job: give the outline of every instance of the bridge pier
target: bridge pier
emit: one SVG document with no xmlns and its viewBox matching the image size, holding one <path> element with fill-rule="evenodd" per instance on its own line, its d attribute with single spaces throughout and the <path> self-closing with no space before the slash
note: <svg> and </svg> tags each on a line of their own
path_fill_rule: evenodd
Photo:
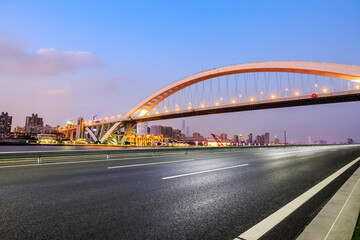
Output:
<svg viewBox="0 0 360 240">
<path fill-rule="evenodd" d="M 121 145 L 125 144 L 125 143 L 127 139 L 130 135 L 133 129 L 135 128 L 136 124 L 137 123 L 130 122 L 132 123 L 128 123 L 124 125 L 124 134 L 120 142 Z"/>
</svg>

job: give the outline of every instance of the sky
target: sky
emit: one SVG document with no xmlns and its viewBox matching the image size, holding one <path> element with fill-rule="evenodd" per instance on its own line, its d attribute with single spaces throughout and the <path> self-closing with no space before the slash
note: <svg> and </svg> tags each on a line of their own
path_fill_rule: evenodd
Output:
<svg viewBox="0 0 360 240">
<path fill-rule="evenodd" d="M 360 65 L 360 0 L 253 1 L 70 1 L 8 1 L 0 0 L 0 112 L 7 112 L 13 116 L 13 126 L 25 125 L 25 117 L 35 113 L 44 118 L 44 122 L 53 126 L 65 124 L 67 120 L 75 120 L 81 116 L 90 121 L 95 114 L 101 117 L 123 114 L 144 98 L 163 87 L 182 78 L 210 68 L 256 61 L 291 60 L 320 61 Z M 256 135 L 269 131 L 271 140 L 276 135 L 281 138 L 286 129 L 289 141 L 306 142 L 309 135 L 314 140 L 325 139 L 329 142 L 344 142 L 349 137 L 360 143 L 360 102 L 255 111 L 187 118 L 186 123 L 191 132 L 199 132 L 205 136 L 215 133 L 241 134 L 245 136 L 251 132 Z M 181 128 L 181 118 L 168 121 L 154 122 L 149 125 L 161 124 Z"/>
</svg>

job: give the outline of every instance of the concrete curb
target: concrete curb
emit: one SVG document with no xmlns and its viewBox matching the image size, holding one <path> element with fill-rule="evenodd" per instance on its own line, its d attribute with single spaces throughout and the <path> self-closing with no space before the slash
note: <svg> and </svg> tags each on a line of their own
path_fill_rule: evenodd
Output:
<svg viewBox="0 0 360 240">
<path fill-rule="evenodd" d="M 348 180 L 330 200 L 304 230 L 296 240 L 306 240 L 310 239 L 315 240 L 351 240 L 357 219 L 360 207 L 360 169 L 359 167 Z"/>
</svg>

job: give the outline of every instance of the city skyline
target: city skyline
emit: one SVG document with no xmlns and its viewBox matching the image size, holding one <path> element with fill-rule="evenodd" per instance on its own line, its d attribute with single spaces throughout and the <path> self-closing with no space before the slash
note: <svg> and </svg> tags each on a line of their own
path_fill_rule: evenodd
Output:
<svg viewBox="0 0 360 240">
<path fill-rule="evenodd" d="M 34 4 L 23 2 L 2 4 L 0 11 L 0 83 L 11 91 L 2 90 L 0 109 L 13 116 L 13 127 L 23 125 L 25 117 L 35 112 L 42 116 L 51 126 L 62 125 L 81 116 L 90 121 L 95 114 L 101 117 L 123 114 L 145 97 L 174 81 L 203 70 L 231 64 L 269 60 L 305 60 L 333 62 L 360 65 L 360 58 L 352 52 L 360 52 L 360 33 L 354 31 L 360 22 L 359 1 L 316 1 L 304 1 L 300 3 L 287 3 L 284 7 L 281 1 L 252 3 L 235 1 L 225 4 L 197 2 L 169 3 L 155 2 L 151 4 L 153 13 L 148 12 L 149 3 L 144 2 L 139 5 L 111 2 L 107 4 L 78 2 L 69 9 L 63 4 L 40 1 Z M 197 117 L 186 119 L 192 126 L 192 130 L 207 136 L 212 132 L 265 132 L 268 128 L 272 136 L 287 130 L 289 134 L 289 141 L 306 142 L 309 135 L 314 139 L 326 139 L 330 142 L 341 142 L 350 137 L 356 141 L 360 140 L 360 128 L 357 123 L 360 113 L 353 111 L 360 107 L 359 102 L 317 106 L 255 111 Z M 172 120 L 160 125 L 174 125 L 182 130 L 180 121 Z M 272 12 L 265 10 L 271 5 Z M 301 17 L 312 15 L 311 19 Z M 61 17 L 66 13 L 68 19 Z"/>
<path fill-rule="evenodd" d="M 38 114 L 32 114 L 32 116 L 26 116 L 26 124 L 23 126 L 11 126 L 12 117 L 3 112 L 3 116 L 5 117 L 9 116 L 10 120 L 10 126 L 13 130 L 13 132 L 38 133 L 42 132 L 44 130 L 47 132 L 51 131 L 55 131 L 56 127 L 52 127 L 49 125 L 47 123 L 44 129 L 44 122 L 42 118 L 38 118 Z M 195 134 L 203 135 L 197 131 L 189 132 L 189 126 L 187 125 L 185 120 L 181 120 L 181 129 L 187 129 L 186 135 L 182 132 L 184 131 L 172 126 L 163 126 L 159 124 L 156 124 L 158 122 L 153 122 L 154 124 L 150 124 L 147 122 L 138 124 L 136 128 L 136 133 L 139 135 L 143 135 L 147 134 L 158 135 L 162 134 L 160 129 L 155 132 L 151 132 L 152 127 L 160 127 L 171 128 L 171 132 L 177 130 L 181 132 L 186 137 L 191 137 Z M 297 142 L 293 140 L 288 141 L 287 143 L 293 143 L 308 144 L 319 143 L 323 144 L 330 143 L 344 143 L 348 142 L 350 138 L 353 143 L 353 139 L 349 137 L 345 139 L 338 142 L 334 141 L 328 141 L 326 138 L 320 137 L 317 138 L 309 135 L 306 141 Z M 227 141 L 231 141 L 236 136 L 243 136 L 244 141 L 248 140 L 248 138 L 244 137 L 246 134 L 234 132 L 212 132 L 207 135 L 203 134 L 205 138 L 209 139 L 214 138 L 210 135 L 214 134 L 219 137 L 223 134 L 228 135 Z M 274 134 L 272 138 L 267 137 L 267 144 L 271 143 L 275 143 L 277 138 L 281 143 L 285 143 L 285 135 L 282 136 Z M 265 134 L 260 133 L 251 131 L 249 134 L 253 135 L 254 139 L 255 137 L 265 135 L 270 133 L 265 131 Z M 167 133 L 163 137 L 169 137 Z M 35 125 L 36 130 L 32 129 Z M 252 139 L 251 142 L 255 141 L 257 140 Z M 4 125 L 2 122 L 0 127 Z M 4 124 L 6 127 L 6 121 Z M 8 132 L 8 130 L 3 132 Z M 30 125 L 33 124 L 34 126 Z M 168 132 L 168 130 L 165 131 Z"/>
</svg>

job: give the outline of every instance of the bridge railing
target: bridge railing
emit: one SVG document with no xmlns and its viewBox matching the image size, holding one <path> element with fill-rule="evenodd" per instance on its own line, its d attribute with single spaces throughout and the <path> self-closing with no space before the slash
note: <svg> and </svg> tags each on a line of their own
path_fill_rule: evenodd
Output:
<svg viewBox="0 0 360 240">
<path fill-rule="evenodd" d="M 73 150 L 51 151 L 40 151 L 18 152 L 0 152 L 0 159 L 2 163 L 9 162 L 15 163 L 19 160 L 25 159 L 31 161 L 36 160 L 36 164 L 44 164 L 45 160 L 54 161 L 75 158 L 78 160 L 82 158 L 86 158 L 86 160 L 99 159 L 104 159 L 108 160 L 113 159 L 116 157 L 123 157 L 129 155 L 139 155 L 154 156 L 162 154 L 185 154 L 185 155 L 198 152 L 209 152 L 209 153 L 217 151 L 237 151 L 253 149 L 280 149 L 306 147 L 326 147 L 332 145 L 329 144 L 325 145 L 280 145 L 258 146 L 237 146 L 215 147 L 170 147 L 148 148 L 125 149 L 93 150 Z M 345 145 L 349 147 L 354 145 Z"/>
</svg>

